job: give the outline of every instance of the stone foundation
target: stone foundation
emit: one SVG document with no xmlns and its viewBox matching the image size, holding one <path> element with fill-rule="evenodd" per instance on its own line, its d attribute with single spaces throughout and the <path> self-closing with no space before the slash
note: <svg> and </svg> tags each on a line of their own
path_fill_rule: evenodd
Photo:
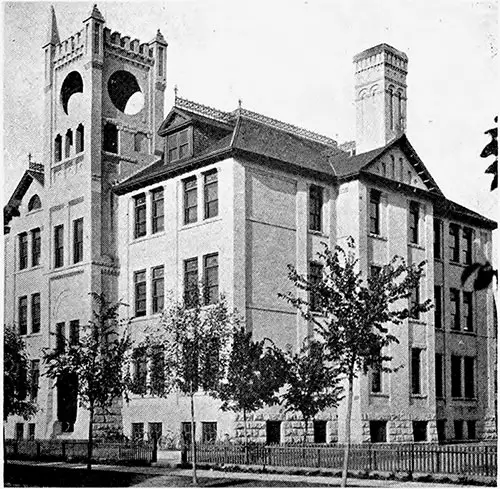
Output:
<svg viewBox="0 0 500 489">
<path fill-rule="evenodd" d="M 480 426 L 480 431 L 478 434 L 480 439 L 485 440 L 497 440 L 497 424 L 495 415 L 489 415 L 485 417 L 481 427 Z"/>
<path fill-rule="evenodd" d="M 95 439 L 118 440 L 123 437 L 123 426 L 122 407 L 123 403 L 122 399 L 118 399 L 113 402 L 112 406 L 106 410 L 101 409 L 97 409 L 94 415 L 94 421 L 93 434 Z"/>
</svg>

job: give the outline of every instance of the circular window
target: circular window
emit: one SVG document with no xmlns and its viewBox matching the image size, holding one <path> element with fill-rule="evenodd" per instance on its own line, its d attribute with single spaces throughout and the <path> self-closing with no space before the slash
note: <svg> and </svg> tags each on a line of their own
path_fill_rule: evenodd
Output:
<svg viewBox="0 0 500 489">
<path fill-rule="evenodd" d="M 70 99 L 74 94 L 79 93 L 83 93 L 83 81 L 81 75 L 77 71 L 73 71 L 67 75 L 62 85 L 61 90 L 61 102 L 65 113 L 68 114 L 68 104 Z"/>
<path fill-rule="evenodd" d="M 135 76 L 126 71 L 121 70 L 113 73 L 108 80 L 108 93 L 112 102 L 117 109 L 128 115 L 133 115 L 138 113 L 144 107 L 144 98 L 139 85 Z"/>
</svg>

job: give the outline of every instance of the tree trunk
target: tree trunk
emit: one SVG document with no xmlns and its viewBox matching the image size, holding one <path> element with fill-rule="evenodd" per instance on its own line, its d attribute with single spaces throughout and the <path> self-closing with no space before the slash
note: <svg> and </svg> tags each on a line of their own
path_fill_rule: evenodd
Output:
<svg viewBox="0 0 500 489">
<path fill-rule="evenodd" d="M 341 487 L 346 487 L 347 481 L 348 464 L 350 448 L 351 430 L 351 417 L 352 409 L 353 387 L 353 375 L 349 374 L 348 394 L 347 403 L 346 428 L 346 437 L 344 453 L 344 459 L 342 477 L 341 483 Z"/>
<path fill-rule="evenodd" d="M 91 470 L 92 461 L 93 439 L 93 432 L 94 412 L 94 408 L 92 405 L 89 410 L 90 412 L 88 431 L 88 439 L 87 462 L 87 470 Z"/>
<path fill-rule="evenodd" d="M 307 444 L 307 440 L 308 426 L 308 418 L 303 417 L 304 424 L 304 428 L 303 443 L 305 445 Z"/>
<path fill-rule="evenodd" d="M 244 431 L 245 447 L 244 445 L 245 457 L 245 463 L 247 466 L 249 462 L 248 451 L 248 440 L 247 423 L 246 410 L 244 407 L 243 412 Z"/>
<path fill-rule="evenodd" d="M 196 435 L 195 430 L 195 422 L 194 399 L 193 384 L 191 380 L 190 387 L 191 413 L 191 448 L 192 458 L 193 480 L 193 485 L 198 485 L 197 473 L 196 464 L 196 444 L 195 440 Z"/>
</svg>

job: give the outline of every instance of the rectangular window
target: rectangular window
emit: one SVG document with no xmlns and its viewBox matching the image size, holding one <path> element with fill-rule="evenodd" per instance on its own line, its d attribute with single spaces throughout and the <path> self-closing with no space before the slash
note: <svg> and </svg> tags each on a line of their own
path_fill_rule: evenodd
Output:
<svg viewBox="0 0 500 489">
<path fill-rule="evenodd" d="M 28 439 L 31 440 L 35 440 L 36 428 L 36 424 L 34 423 L 29 423 L 28 426 Z"/>
<path fill-rule="evenodd" d="M 80 218 L 73 221 L 73 262 L 76 263 L 83 261 L 83 218 Z"/>
<path fill-rule="evenodd" d="M 27 328 L 28 326 L 28 300 L 27 296 L 23 296 L 19 298 L 18 309 L 19 333 L 21 335 L 26 335 L 28 332 Z"/>
<path fill-rule="evenodd" d="M 434 239 L 433 243 L 434 257 L 436 259 L 442 259 L 442 220 L 434 218 L 433 225 L 433 231 Z"/>
<path fill-rule="evenodd" d="M 322 219 L 323 197 L 323 188 L 313 185 L 311 185 L 309 189 L 309 229 L 315 231 L 322 231 Z"/>
<path fill-rule="evenodd" d="M 100 26 L 97 22 L 94 26 L 94 53 L 99 54 L 100 36 Z"/>
<path fill-rule="evenodd" d="M 158 313 L 162 311 L 164 307 L 164 266 L 159 266 L 152 269 L 152 314 Z"/>
<path fill-rule="evenodd" d="M 381 192 L 377 190 L 370 190 L 369 215 L 369 230 L 371 234 L 380 235 L 380 212 Z"/>
<path fill-rule="evenodd" d="M 271 444 L 279 444 L 281 441 L 281 421 L 266 421 L 266 444 L 270 445 Z"/>
<path fill-rule="evenodd" d="M 59 225 L 54 227 L 54 267 L 57 268 L 62 267 L 64 264 L 64 225 Z"/>
<path fill-rule="evenodd" d="M 454 422 L 455 440 L 462 440 L 463 438 L 463 421 L 461 420 L 455 420 Z"/>
<path fill-rule="evenodd" d="M 464 228 L 462 232 L 462 236 L 463 240 L 462 242 L 463 264 L 472 264 L 472 229 L 468 228 Z"/>
<path fill-rule="evenodd" d="M 415 244 L 419 244 L 419 215 L 420 207 L 418 202 L 411 201 L 409 208 L 409 242 Z"/>
<path fill-rule="evenodd" d="M 28 264 L 28 238 L 27 233 L 23 233 L 19 234 L 19 269 L 22 270 L 27 268 Z"/>
<path fill-rule="evenodd" d="M 65 322 L 61 322 L 56 324 L 56 352 L 61 353 L 65 351 Z"/>
<path fill-rule="evenodd" d="M 453 355 L 451 357 L 451 393 L 452 397 L 458 398 L 462 397 L 462 386 L 461 357 Z"/>
<path fill-rule="evenodd" d="M 188 129 L 186 129 L 170 135 L 169 135 L 167 139 L 168 149 L 168 158 L 170 162 L 180 159 L 184 158 L 190 155 L 189 138 Z"/>
<path fill-rule="evenodd" d="M 327 442 L 327 421 L 321 420 L 314 420 L 313 423 L 314 443 L 318 443 L 323 444 Z"/>
<path fill-rule="evenodd" d="M 382 391 L 382 373 L 380 369 L 374 368 L 371 373 L 371 392 L 374 393 L 381 393 Z"/>
<path fill-rule="evenodd" d="M 164 49 L 163 47 L 159 47 L 158 50 L 158 76 L 162 77 L 164 72 Z"/>
<path fill-rule="evenodd" d="M 164 230 L 164 192 L 163 188 L 153 190 L 151 194 L 152 206 L 152 233 L 156 233 Z"/>
<path fill-rule="evenodd" d="M 435 328 L 442 329 L 442 286 L 434 286 L 434 314 Z"/>
<path fill-rule="evenodd" d="M 387 421 L 370 421 L 370 441 L 373 443 L 379 443 L 387 441 Z"/>
<path fill-rule="evenodd" d="M 31 299 L 31 325 L 32 333 L 36 333 L 40 332 L 41 322 L 41 316 L 40 297 L 40 293 L 35 293 L 37 294 L 32 294 Z"/>
<path fill-rule="evenodd" d="M 202 422 L 202 443 L 215 443 L 217 438 L 217 423 L 215 422 Z"/>
<path fill-rule="evenodd" d="M 411 394 L 421 394 L 421 349 L 417 348 L 411 348 L 411 369 L 412 387 Z"/>
<path fill-rule="evenodd" d="M 210 304 L 214 304 L 218 301 L 219 291 L 218 266 L 218 254 L 204 255 L 204 299 L 206 305 Z"/>
<path fill-rule="evenodd" d="M 132 423 L 131 437 L 133 442 L 142 442 L 144 439 L 144 423 Z"/>
<path fill-rule="evenodd" d="M 316 287 L 322 281 L 322 276 L 323 266 L 319 263 L 313 262 L 309 262 L 309 281 L 312 287 Z M 313 289 L 310 292 L 310 299 L 309 297 L 311 311 L 317 312 L 321 310 L 321 297 L 317 290 Z"/>
<path fill-rule="evenodd" d="M 467 438 L 471 440 L 477 439 L 476 438 L 476 421 L 474 420 L 468 420 L 467 423 Z"/>
<path fill-rule="evenodd" d="M 154 347 L 152 352 L 151 359 L 151 387 L 153 396 L 163 396 L 165 389 L 165 359 L 164 352 L 161 347 Z"/>
<path fill-rule="evenodd" d="M 41 251 L 41 236 L 40 229 L 38 228 L 31 231 L 32 243 L 32 267 L 40 265 Z"/>
<path fill-rule="evenodd" d="M 131 391 L 136 394 L 141 394 L 141 395 L 146 393 L 147 369 L 147 362 L 146 349 L 142 347 L 134 348 L 133 355 L 133 383 Z"/>
<path fill-rule="evenodd" d="M 79 331 L 80 327 L 79 320 L 71 320 L 69 326 L 69 342 L 70 346 L 78 345 L 79 343 Z"/>
<path fill-rule="evenodd" d="M 475 384 L 474 365 L 474 361 L 475 361 L 474 357 L 470 357 L 466 356 L 463 360 L 464 380 L 464 397 L 470 399 L 475 398 Z"/>
<path fill-rule="evenodd" d="M 31 360 L 30 377 L 30 396 L 32 400 L 36 400 L 38 393 L 39 386 L 40 370 L 40 360 Z"/>
<path fill-rule="evenodd" d="M 460 294 L 458 289 L 453 289 L 453 287 L 450 291 L 450 314 L 451 322 L 450 326 L 452 330 L 460 330 Z"/>
<path fill-rule="evenodd" d="M 181 432 L 182 444 L 185 445 L 191 445 L 192 441 L 192 426 L 191 422 L 182 422 L 181 425 Z M 195 429 L 196 431 L 196 427 L 195 425 Z"/>
<path fill-rule="evenodd" d="M 160 440 L 161 436 L 162 436 L 162 423 L 160 422 L 150 422 L 148 424 L 149 440 Z"/>
<path fill-rule="evenodd" d="M 465 318 L 464 316 L 465 322 L 464 327 L 465 331 L 472 332 L 474 331 L 473 320 L 474 320 L 473 313 L 473 297 L 472 292 L 463 292 L 463 302 L 464 312 Z"/>
<path fill-rule="evenodd" d="M 205 219 L 214 217 L 218 215 L 218 176 L 217 171 L 212 171 L 205 174 L 204 177 L 204 207 Z"/>
<path fill-rule="evenodd" d="M 427 441 L 427 422 L 425 421 L 413 421 L 413 432 L 414 442 L 422 442 Z"/>
<path fill-rule="evenodd" d="M 192 307 L 196 305 L 198 301 L 199 297 L 198 282 L 198 258 L 192 258 L 184 261 L 184 303 L 187 308 Z"/>
<path fill-rule="evenodd" d="M 450 224 L 449 229 L 449 237 L 450 241 L 449 245 L 450 253 L 450 260 L 454 262 L 458 262 L 460 254 L 459 253 L 459 226 L 455 224 Z"/>
<path fill-rule="evenodd" d="M 134 197 L 134 238 L 138 238 L 146 235 L 146 198 L 145 194 L 140 194 Z"/>
<path fill-rule="evenodd" d="M 416 287 L 412 289 L 411 293 L 410 302 L 410 317 L 418 320 L 420 317 L 420 313 L 418 309 L 418 305 L 420 304 L 420 283 L 418 283 Z"/>
<path fill-rule="evenodd" d="M 443 398 L 443 355 L 436 353 L 435 356 L 435 380 L 436 398 Z"/>
<path fill-rule="evenodd" d="M 135 317 L 144 316 L 146 315 L 146 274 L 145 270 L 143 270 L 134 272 L 134 284 L 135 306 Z"/>
<path fill-rule="evenodd" d="M 184 224 L 188 224 L 193 223 L 197 221 L 197 182 L 195 177 L 183 181 L 184 187 Z"/>
<path fill-rule="evenodd" d="M 22 440 L 24 437 L 24 424 L 22 423 L 16 423 L 15 427 L 16 439 L 17 440 Z"/>
</svg>

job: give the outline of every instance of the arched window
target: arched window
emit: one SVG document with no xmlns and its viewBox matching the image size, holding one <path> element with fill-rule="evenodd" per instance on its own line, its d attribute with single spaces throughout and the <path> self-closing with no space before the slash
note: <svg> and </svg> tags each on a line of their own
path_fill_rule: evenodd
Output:
<svg viewBox="0 0 500 489">
<path fill-rule="evenodd" d="M 73 144 L 73 134 L 71 129 L 67 129 L 69 130 L 66 132 L 65 141 L 65 158 L 69 158 L 71 153 L 71 148 Z"/>
<path fill-rule="evenodd" d="M 103 136 L 103 147 L 104 151 L 117 154 L 118 152 L 118 129 L 114 124 L 110 123 L 106 123 L 104 127 Z"/>
<path fill-rule="evenodd" d="M 55 145 L 54 149 L 55 161 L 58 162 L 62 160 L 62 137 L 59 133 L 55 139 Z"/>
<path fill-rule="evenodd" d="M 76 140 L 75 144 L 76 154 L 80 153 L 84 151 L 84 128 L 83 124 L 79 124 L 79 125 L 76 130 Z"/>
<path fill-rule="evenodd" d="M 38 195 L 36 195 L 36 194 L 32 196 L 28 203 L 28 211 L 30 211 L 41 208 L 41 201 Z"/>
</svg>

